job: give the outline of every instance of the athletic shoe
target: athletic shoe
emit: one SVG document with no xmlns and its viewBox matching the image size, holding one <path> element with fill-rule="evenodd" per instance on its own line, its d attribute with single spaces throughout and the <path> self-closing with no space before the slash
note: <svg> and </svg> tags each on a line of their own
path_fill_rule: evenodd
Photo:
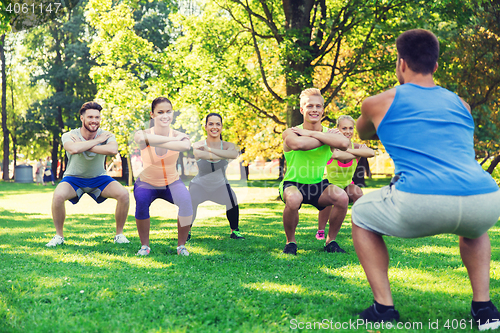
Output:
<svg viewBox="0 0 500 333">
<path fill-rule="evenodd" d="M 315 236 L 317 240 L 324 240 L 325 238 L 325 230 L 318 230 L 316 236 Z"/>
<path fill-rule="evenodd" d="M 46 245 L 46 247 L 56 247 L 58 245 L 63 245 L 64 243 L 64 238 L 58 235 L 55 235 Z"/>
<path fill-rule="evenodd" d="M 189 256 L 189 252 L 188 251 L 184 245 L 181 245 L 177 247 L 177 254 L 181 256 Z"/>
<path fill-rule="evenodd" d="M 118 243 L 123 244 L 130 243 L 130 242 L 123 234 L 119 234 L 114 237 L 114 243 Z"/>
<path fill-rule="evenodd" d="M 191 238 L 191 230 L 190 232 L 189 230 L 188 235 L 186 242 L 188 242 Z"/>
<path fill-rule="evenodd" d="M 494 329 L 500 327 L 500 315 L 496 307 L 492 303 L 492 308 L 491 306 L 484 308 L 479 309 L 476 314 L 471 308 L 471 313 L 475 321 L 478 325 L 478 329 L 481 331 L 485 330 Z"/>
<path fill-rule="evenodd" d="M 334 252 L 341 253 L 346 253 L 346 251 L 345 251 L 340 247 L 336 241 L 331 241 L 329 244 L 324 247 L 324 251 L 331 253 L 336 253 Z"/>
<path fill-rule="evenodd" d="M 146 246 L 147 245 L 142 245 L 140 249 L 137 253 L 136 255 L 144 256 L 149 255 L 150 251 L 150 247 Z"/>
<path fill-rule="evenodd" d="M 286 244 L 285 249 L 284 247 L 283 253 L 287 254 L 291 254 L 296 255 L 297 253 L 297 247 L 296 243 L 292 242 Z"/>
<path fill-rule="evenodd" d="M 359 314 L 360 318 L 367 321 L 374 322 L 386 322 L 391 321 L 391 322 L 395 321 L 398 322 L 400 317 L 399 313 L 398 311 L 394 309 L 390 309 L 383 313 L 379 313 L 376 308 L 375 304 L 372 304 L 372 305 Z"/>
<path fill-rule="evenodd" d="M 242 233 L 238 230 L 236 230 L 232 232 L 230 236 L 231 239 L 246 239 L 240 234 Z"/>
</svg>

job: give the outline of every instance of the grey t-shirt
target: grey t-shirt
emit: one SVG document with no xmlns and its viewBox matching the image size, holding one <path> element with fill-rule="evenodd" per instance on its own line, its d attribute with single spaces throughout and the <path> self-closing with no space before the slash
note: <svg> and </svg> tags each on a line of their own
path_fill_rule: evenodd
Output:
<svg viewBox="0 0 500 333">
<path fill-rule="evenodd" d="M 72 155 L 66 152 L 68 159 L 68 164 L 63 176 L 72 176 L 82 178 L 93 178 L 107 174 L 104 165 L 106 156 L 101 154 L 86 151 L 81 153 Z M 62 145 L 71 140 L 71 135 L 75 135 L 83 141 L 87 141 L 82 136 L 79 128 L 70 131 L 62 135 Z M 100 145 L 103 145 L 112 142 L 116 142 L 116 137 L 113 135 Z M 96 136 L 101 134 L 103 130 L 98 128 Z"/>
</svg>

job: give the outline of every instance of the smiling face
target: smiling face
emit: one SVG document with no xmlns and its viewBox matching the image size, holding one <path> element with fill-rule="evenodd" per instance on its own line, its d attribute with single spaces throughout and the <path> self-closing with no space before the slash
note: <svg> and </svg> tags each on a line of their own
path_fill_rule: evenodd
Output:
<svg viewBox="0 0 500 333">
<path fill-rule="evenodd" d="M 101 114 L 99 110 L 93 109 L 87 109 L 80 117 L 80 118 L 82 122 L 82 126 L 88 131 L 92 133 L 94 133 L 99 129 L 101 120 Z"/>
<path fill-rule="evenodd" d="M 205 127 L 206 133 L 207 131 L 207 136 L 208 136 L 215 139 L 220 137 L 222 129 L 222 121 L 220 117 L 213 115 L 209 117 L 208 118 Z"/>
<path fill-rule="evenodd" d="M 354 124 L 351 120 L 347 119 L 344 119 L 339 122 L 338 127 L 339 130 L 346 138 L 351 139 L 353 135 L 354 129 Z"/>
<path fill-rule="evenodd" d="M 173 118 L 173 111 L 172 106 L 170 103 L 166 102 L 161 102 L 163 103 L 158 103 L 155 107 L 153 112 L 150 113 L 152 119 L 155 119 L 155 126 L 166 127 L 170 126 L 171 123 Z"/>
<path fill-rule="evenodd" d="M 315 95 L 307 96 L 302 98 L 300 111 L 304 117 L 304 122 L 308 122 L 313 123 L 321 122 L 321 119 L 324 113 L 323 100 L 321 96 Z"/>
</svg>

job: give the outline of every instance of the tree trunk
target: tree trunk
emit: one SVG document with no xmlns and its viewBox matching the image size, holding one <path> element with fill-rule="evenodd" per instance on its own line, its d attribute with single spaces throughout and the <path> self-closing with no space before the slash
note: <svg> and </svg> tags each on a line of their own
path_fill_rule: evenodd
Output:
<svg viewBox="0 0 500 333">
<path fill-rule="evenodd" d="M 15 137 L 15 136 L 12 135 L 12 132 L 10 133 L 13 144 L 13 165 L 14 169 L 13 171 L 13 175 L 12 179 L 15 179 L 15 168 L 17 164 L 17 141 Z"/>
<path fill-rule="evenodd" d="M 497 155 L 493 161 L 491 163 L 487 170 L 488 173 L 492 174 L 494 170 L 498 163 L 500 163 L 500 155 Z"/>
<path fill-rule="evenodd" d="M 57 166 L 59 147 L 59 142 L 56 137 L 57 136 L 53 135 L 52 145 L 51 160 L 52 161 L 51 170 L 52 175 L 54 175 L 54 179 L 57 179 Z"/>
<path fill-rule="evenodd" d="M 0 58 L 2 69 L 1 67 L 2 93 L 1 101 L 2 115 L 2 120 L 3 142 L 3 161 L 2 165 L 3 175 L 3 180 L 9 180 L 9 131 L 7 127 L 6 99 L 6 93 L 7 87 L 5 55 L 5 51 L 4 47 L 5 43 L 5 33 L 0 38 Z"/>
<path fill-rule="evenodd" d="M 283 154 L 279 159 L 279 175 L 278 180 L 283 180 L 285 173 L 285 159 Z"/>
<path fill-rule="evenodd" d="M 184 164 L 184 160 L 183 162 L 184 156 L 184 152 L 179 152 L 178 161 L 177 159 L 177 163 L 178 167 L 180 164 L 181 172 L 180 177 L 181 179 L 185 179 L 186 178 Z"/>
<path fill-rule="evenodd" d="M 13 145 L 13 166 L 14 170 L 13 171 L 13 175 L 12 179 L 15 179 L 15 169 L 17 165 L 17 139 L 15 135 L 16 127 L 16 125 L 15 125 L 11 128 L 13 129 L 10 133 Z M 11 83 L 10 87 L 11 93 L 11 102 L 12 110 L 15 110 L 14 100 L 14 96 L 13 85 L 14 87 L 13 78 L 11 74 L 10 79 L 11 77 Z M 16 116 L 14 112 L 12 116 L 13 117 L 12 122 L 13 124 L 17 124 L 16 123 Z"/>
<path fill-rule="evenodd" d="M 133 171 L 131 161 L 131 155 L 129 154 L 127 154 L 127 159 L 126 157 L 127 163 L 126 162 L 127 170 L 127 177 L 128 181 L 127 182 L 127 186 L 132 186 L 134 183 Z M 122 166 L 122 171 L 123 169 L 123 164 Z"/>
</svg>

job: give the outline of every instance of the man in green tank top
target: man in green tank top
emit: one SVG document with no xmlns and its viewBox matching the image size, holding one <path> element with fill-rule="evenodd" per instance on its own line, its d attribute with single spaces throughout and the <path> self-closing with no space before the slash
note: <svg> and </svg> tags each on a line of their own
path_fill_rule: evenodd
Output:
<svg viewBox="0 0 500 333">
<path fill-rule="evenodd" d="M 297 249 L 295 237 L 295 231 L 298 224 L 299 216 L 298 212 L 302 204 L 310 204 L 321 210 L 333 204 L 332 216 L 336 219 L 344 219 L 347 211 L 348 199 L 346 192 L 336 186 L 329 184 L 327 179 L 323 179 L 325 167 L 332 154 L 332 149 L 347 150 L 351 141 L 338 132 L 329 133 L 327 128 L 322 127 L 321 120 L 324 113 L 324 101 L 320 91 L 314 88 L 304 89 L 300 95 L 300 110 L 304 120 L 302 125 L 285 130 L 282 135 L 284 154 L 287 164 L 287 170 L 279 189 L 281 198 L 285 203 L 283 215 L 283 221 L 287 242 L 283 253 L 296 255 Z M 338 246 L 333 239 L 328 235 L 325 248 L 333 248 L 332 253 Z"/>
</svg>

